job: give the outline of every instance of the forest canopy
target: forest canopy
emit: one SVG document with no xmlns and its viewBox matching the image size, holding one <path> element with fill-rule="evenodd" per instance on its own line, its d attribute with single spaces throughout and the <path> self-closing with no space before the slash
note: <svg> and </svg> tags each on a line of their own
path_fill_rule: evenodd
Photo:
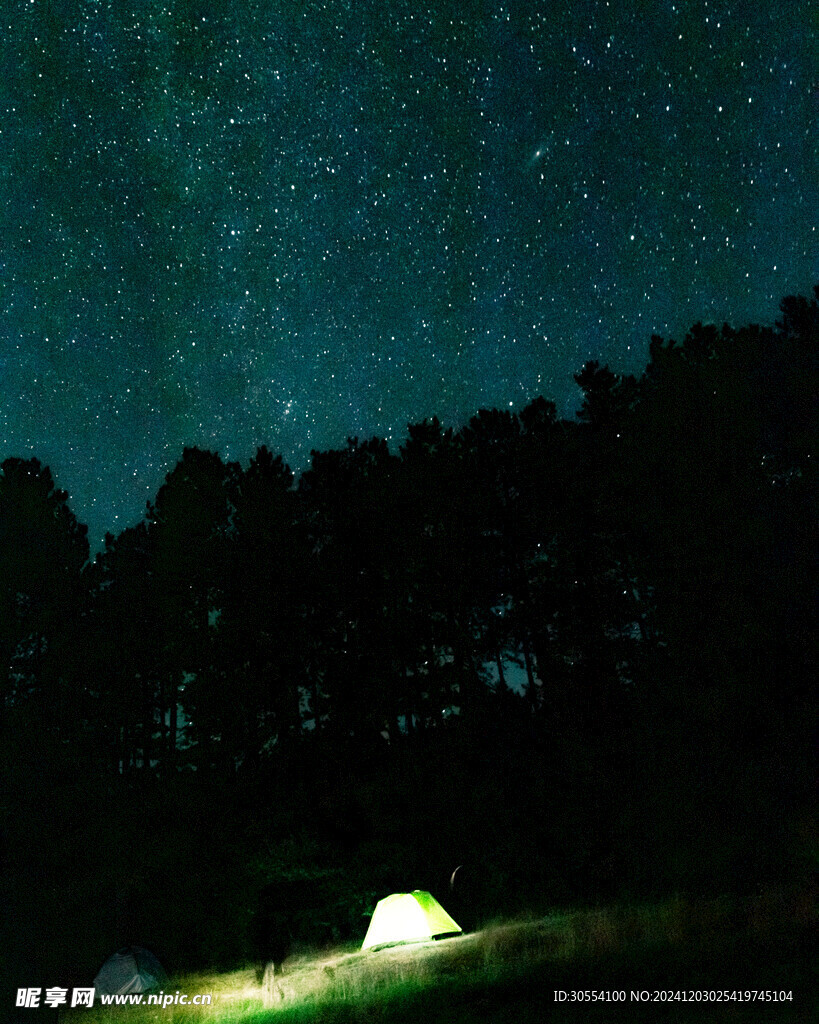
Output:
<svg viewBox="0 0 819 1024">
<path fill-rule="evenodd" d="M 197 447 L 186 449 L 138 524 L 111 536 L 95 560 L 64 493 L 37 459 L 7 458 L 0 468 L 0 775 L 4 784 L 4 894 L 24 917 L 40 870 L 57 838 L 71 866 L 53 869 L 80 894 L 64 911 L 72 922 L 93 911 L 112 939 L 124 921 L 179 957 L 182 939 L 149 894 L 195 865 L 214 888 L 215 909 L 200 931 L 198 957 L 236 959 L 263 942 L 256 892 L 296 874 L 312 883 L 335 934 L 353 934 L 362 914 L 338 892 L 376 893 L 388 881 L 413 887 L 468 860 L 475 918 L 504 909 L 613 895 L 751 887 L 806 872 L 814 714 L 819 311 L 816 298 L 786 297 L 776 327 L 694 326 L 680 343 L 652 337 L 648 365 L 638 379 L 589 361 L 575 377 L 584 397 L 576 419 L 560 420 L 553 403 L 540 397 L 519 412 L 482 410 L 457 431 L 434 418 L 414 423 L 397 453 L 377 437 L 318 453 L 298 481 L 283 460 L 262 445 L 246 468 Z M 104 822 L 107 839 L 92 851 L 90 821 Z M 179 897 L 191 917 L 197 889 L 183 882 Z"/>
</svg>

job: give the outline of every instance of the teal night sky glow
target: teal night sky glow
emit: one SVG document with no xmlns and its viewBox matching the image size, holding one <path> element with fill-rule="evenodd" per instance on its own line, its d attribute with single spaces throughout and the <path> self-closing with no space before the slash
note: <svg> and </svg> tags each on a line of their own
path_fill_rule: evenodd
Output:
<svg viewBox="0 0 819 1024">
<path fill-rule="evenodd" d="M 580 402 L 572 376 L 590 357 L 632 373 L 646 365 L 650 334 L 681 336 L 696 319 L 773 322 L 782 295 L 809 291 L 816 279 L 817 170 L 809 4 L 709 0 L 509 3 L 231 0 L 13 0 L 3 6 L 0 40 L 0 311 L 0 458 L 35 456 L 51 466 L 94 545 L 136 520 L 188 443 L 245 461 L 263 442 L 302 470 L 312 448 L 341 447 L 348 435 L 386 437 L 396 449 L 411 422 L 434 414 L 456 427 L 481 407 L 519 408 L 541 393 L 569 416 Z"/>
</svg>

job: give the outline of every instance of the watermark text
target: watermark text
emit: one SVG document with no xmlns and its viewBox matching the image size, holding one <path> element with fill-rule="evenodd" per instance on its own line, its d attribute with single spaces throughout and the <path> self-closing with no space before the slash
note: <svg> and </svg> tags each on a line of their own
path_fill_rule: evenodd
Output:
<svg viewBox="0 0 819 1024">
<path fill-rule="evenodd" d="M 93 987 L 76 987 L 71 990 L 57 986 L 44 988 L 37 987 L 17 988 L 16 1006 L 20 1008 L 33 1008 L 48 1007 L 56 1009 L 62 1006 L 79 1007 L 93 1007 L 97 993 Z M 213 998 L 211 993 L 188 995 L 178 990 L 174 993 L 141 993 L 99 994 L 100 1005 L 155 1005 L 163 1008 L 188 1005 L 199 1006 L 211 1004 Z"/>
</svg>

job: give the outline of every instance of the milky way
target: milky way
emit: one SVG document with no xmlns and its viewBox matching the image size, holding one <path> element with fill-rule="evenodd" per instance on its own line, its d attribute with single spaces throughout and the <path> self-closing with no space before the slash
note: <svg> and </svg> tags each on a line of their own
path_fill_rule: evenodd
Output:
<svg viewBox="0 0 819 1024">
<path fill-rule="evenodd" d="M 229 0 L 33 0 L 4 3 L 0 36 L 0 283 L 0 458 L 35 456 L 50 466 L 93 542 L 136 521 L 187 443 L 245 462 L 263 442 L 302 470 L 312 448 L 342 447 L 347 436 L 385 436 L 396 451 L 409 423 L 434 415 L 457 427 L 481 407 L 519 408 L 542 393 L 569 416 L 580 402 L 572 374 L 592 357 L 623 373 L 643 369 L 652 332 L 680 337 L 694 321 L 773 322 L 782 295 L 808 291 L 818 276 L 816 258 L 817 171 L 809 2 L 510 3 Z"/>
</svg>

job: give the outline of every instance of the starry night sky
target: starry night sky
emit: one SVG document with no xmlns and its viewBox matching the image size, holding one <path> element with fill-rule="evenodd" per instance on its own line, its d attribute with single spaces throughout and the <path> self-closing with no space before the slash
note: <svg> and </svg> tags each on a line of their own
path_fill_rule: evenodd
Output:
<svg viewBox="0 0 819 1024">
<path fill-rule="evenodd" d="M 592 357 L 620 372 L 641 372 L 652 332 L 679 338 L 695 320 L 772 323 L 783 295 L 809 292 L 818 275 L 815 222 L 819 199 L 810 3 L 700 0 L 515 2 L 375 0 L 5 0 L 0 6 L 0 381 L 0 458 L 35 456 L 51 468 L 96 548 L 107 528 L 115 533 L 136 521 L 188 443 L 246 463 L 262 442 L 303 470 L 312 448 L 342 447 L 349 435 L 386 437 L 396 451 L 410 423 L 434 414 L 457 428 L 481 407 L 520 408 L 541 393 L 570 416 L 581 400 L 571 375 Z"/>
</svg>

